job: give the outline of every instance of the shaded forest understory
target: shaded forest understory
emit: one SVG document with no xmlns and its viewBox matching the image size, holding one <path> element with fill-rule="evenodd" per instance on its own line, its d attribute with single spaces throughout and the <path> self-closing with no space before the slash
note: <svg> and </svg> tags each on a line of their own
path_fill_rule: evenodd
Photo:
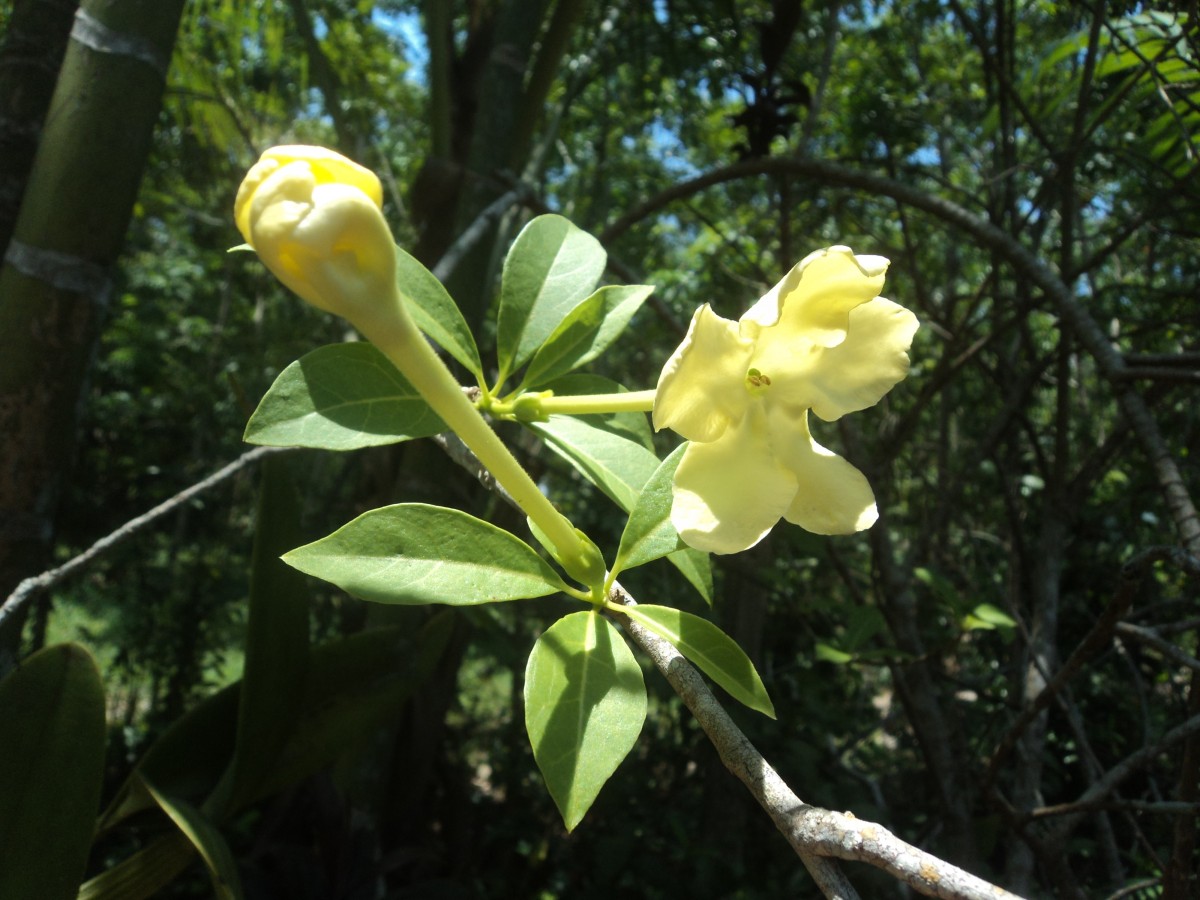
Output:
<svg viewBox="0 0 1200 900">
<path fill-rule="evenodd" d="M 656 287 L 618 342 L 572 377 L 572 393 L 650 390 L 701 303 L 734 320 L 811 250 L 840 244 L 891 259 L 884 294 L 919 317 L 909 376 L 874 407 L 833 423 L 813 419 L 813 434 L 868 475 L 881 518 L 860 534 L 825 538 L 783 523 L 749 552 L 712 558 L 711 605 L 677 569 L 659 562 L 620 575 L 631 597 L 710 618 L 749 653 L 775 706 L 772 721 L 715 692 L 735 722 L 805 804 L 850 815 L 1022 897 L 1188 898 L 1200 895 L 1200 602 L 1199 442 L 1200 44 L 1195 4 L 952 2 L 876 3 L 782 0 L 428 0 L 0 0 L 0 600 L 0 760 L 0 839 L 0 897 L 493 898 L 846 896 L 816 877 L 726 766 L 678 691 L 640 654 L 650 704 L 641 737 L 576 830 L 566 832 L 525 737 L 524 674 L 534 639 L 573 606 L 564 596 L 454 609 L 371 605 L 277 563 L 280 554 L 331 533 L 367 509 L 403 502 L 448 505 L 528 537 L 525 521 L 432 439 L 339 452 L 249 450 L 245 423 L 282 370 L 309 351 L 356 338 L 348 324 L 296 300 L 241 243 L 231 212 L 238 183 L 263 150 L 278 143 L 327 145 L 378 173 L 396 242 L 445 282 L 495 376 L 497 292 L 505 251 L 532 217 L 554 211 L 597 238 L 608 253 L 604 282 Z M 626 523 L 620 508 L 532 430 L 501 422 L 496 429 L 556 505 L 611 555 Z M 814 857 L 834 857 L 864 898 L 939 890 L 830 840 L 848 819 L 796 827 Z M 634 412 L 624 425 L 664 457 L 678 441 Z M 24 580 L 64 564 L 115 530 L 120 539 L 41 583 Z M 940 896 L 982 896 L 950 884 Z"/>
</svg>

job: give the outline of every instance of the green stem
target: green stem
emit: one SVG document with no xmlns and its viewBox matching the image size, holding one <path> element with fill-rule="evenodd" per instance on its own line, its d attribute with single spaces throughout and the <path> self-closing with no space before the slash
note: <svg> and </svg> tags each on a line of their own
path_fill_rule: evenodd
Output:
<svg viewBox="0 0 1200 900">
<path fill-rule="evenodd" d="M 653 408 L 656 391 L 652 389 L 642 391 L 604 394 L 561 396 L 552 396 L 541 399 L 539 406 L 544 414 L 569 414 L 578 415 L 598 413 L 637 412 L 650 412 Z"/>
<path fill-rule="evenodd" d="M 555 396 L 549 391 L 544 392 L 528 391 L 503 401 L 486 398 L 480 406 L 493 417 L 514 419 L 520 421 L 544 420 L 547 416 L 555 414 L 583 415 L 628 412 L 650 412 L 653 408 L 656 390 L 586 395 L 569 395 Z"/>
<path fill-rule="evenodd" d="M 558 512 L 464 394 L 459 384 L 410 317 L 400 297 L 396 295 L 391 303 L 380 307 L 381 315 L 353 324 L 390 359 L 442 419 L 472 451 L 555 547 L 559 561 L 573 577 L 578 577 L 572 569 L 586 551 L 581 535 L 562 514 Z"/>
</svg>

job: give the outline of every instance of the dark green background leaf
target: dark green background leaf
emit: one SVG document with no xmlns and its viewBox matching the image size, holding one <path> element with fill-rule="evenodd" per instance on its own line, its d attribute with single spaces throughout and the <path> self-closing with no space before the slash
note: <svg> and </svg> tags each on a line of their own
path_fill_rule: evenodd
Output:
<svg viewBox="0 0 1200 900">
<path fill-rule="evenodd" d="M 76 896 L 88 857 L 99 802 L 105 755 L 105 695 L 99 672 L 90 654 L 81 645 L 68 643 L 50 646 L 30 656 L 0 684 L 0 839 L 0 897 L 36 900 L 69 900 Z"/>
</svg>

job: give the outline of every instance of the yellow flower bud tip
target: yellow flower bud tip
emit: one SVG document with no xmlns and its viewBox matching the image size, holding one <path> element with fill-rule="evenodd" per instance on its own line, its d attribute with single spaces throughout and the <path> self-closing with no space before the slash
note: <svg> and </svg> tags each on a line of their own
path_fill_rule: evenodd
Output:
<svg viewBox="0 0 1200 900">
<path fill-rule="evenodd" d="M 670 427 L 691 442 L 674 476 L 671 520 L 686 543 L 698 549 L 724 554 L 746 549 L 761 540 L 780 518 L 820 534 L 845 534 L 871 527 L 878 514 L 870 487 L 859 470 L 814 441 L 808 427 L 808 410 L 828 421 L 873 405 L 908 373 L 908 350 L 918 322 L 911 312 L 879 296 L 888 261 L 878 256 L 857 256 L 847 247 L 837 246 L 815 252 L 803 260 L 736 322 L 724 319 L 705 305 L 696 312 L 687 336 L 663 368 L 654 400 L 653 421 L 656 428 Z"/>
<path fill-rule="evenodd" d="M 311 304 L 360 324 L 357 320 L 378 315 L 395 293 L 395 244 L 382 213 L 382 189 L 378 179 L 371 171 L 332 151 L 317 147 L 283 146 L 267 150 L 242 181 L 235 202 L 235 219 L 239 230 L 270 270 L 287 286 Z"/>
<path fill-rule="evenodd" d="M 250 201 L 257 189 L 276 170 L 291 163 L 305 163 L 313 176 L 314 184 L 345 184 L 360 189 L 377 207 L 382 208 L 382 186 L 376 175 L 368 169 L 333 151 L 321 147 L 301 145 L 283 145 L 266 150 L 255 165 L 250 169 L 239 188 L 235 202 L 235 217 L 238 228 L 247 242 L 252 244 L 250 233 Z"/>
</svg>

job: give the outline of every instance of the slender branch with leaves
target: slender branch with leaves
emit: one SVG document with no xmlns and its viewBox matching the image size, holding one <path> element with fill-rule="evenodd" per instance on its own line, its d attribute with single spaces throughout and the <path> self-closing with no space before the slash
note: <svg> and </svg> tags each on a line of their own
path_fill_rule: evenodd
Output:
<svg viewBox="0 0 1200 900">
<path fill-rule="evenodd" d="M 625 636 L 648 655 L 699 721 L 728 768 L 751 790 L 829 898 L 858 896 L 831 860 L 856 859 L 879 866 L 923 893 L 949 898 L 1009 895 L 895 838 L 880 826 L 805 805 L 754 748 L 705 685 L 701 672 L 744 705 L 774 718 L 774 707 L 753 664 L 735 642 L 704 618 L 677 609 L 637 603 L 616 581 L 619 573 L 666 557 L 706 597 L 712 593 L 707 551 L 734 553 L 756 545 L 781 517 L 819 533 L 848 533 L 870 527 L 879 513 L 862 473 L 811 440 L 808 411 L 830 421 L 872 404 L 907 373 L 907 349 L 918 323 L 908 310 L 879 296 L 887 261 L 836 247 L 809 255 L 737 323 L 699 309 L 684 343 L 667 359 L 657 389 L 582 396 L 555 392 L 561 377 L 596 358 L 615 341 L 651 291 L 650 287 L 596 286 L 606 259 L 598 241 L 553 214 L 534 218 L 517 237 L 504 264 L 496 329 L 497 373 L 486 379 L 479 349 L 441 283 L 391 241 L 380 213 L 377 184 L 368 173 L 338 155 L 312 148 L 284 147 L 266 153 L 239 191 L 236 219 L 248 244 L 287 285 L 312 304 L 346 317 L 370 342 L 316 349 L 284 371 L 253 414 L 245 436 L 252 443 L 342 450 L 437 435 L 447 452 L 522 512 L 548 560 L 521 537 L 457 510 L 407 502 L 366 512 L 331 535 L 285 554 L 286 563 L 375 603 L 473 605 L 563 593 L 585 605 L 542 631 L 525 667 L 525 717 L 535 758 L 568 830 L 576 827 L 637 739 L 647 712 L 643 676 Z M 482 416 L 519 421 L 552 446 L 629 516 L 612 558 L 553 508 Z M 689 438 L 660 461 L 651 446 L 590 424 L 578 415 L 646 413 Z M 432 339 L 479 382 L 465 392 L 428 343 Z"/>
</svg>

